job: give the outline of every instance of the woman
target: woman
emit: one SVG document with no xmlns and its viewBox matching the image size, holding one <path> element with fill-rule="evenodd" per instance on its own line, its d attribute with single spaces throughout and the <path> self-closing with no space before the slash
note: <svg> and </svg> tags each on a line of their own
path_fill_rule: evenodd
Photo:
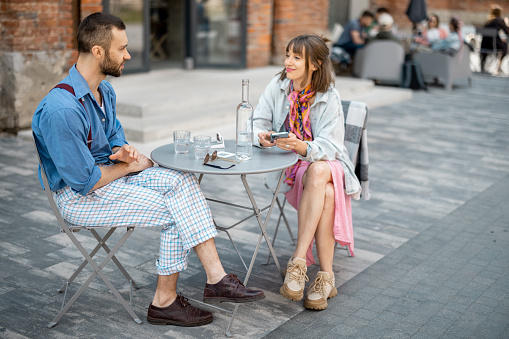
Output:
<svg viewBox="0 0 509 339">
<path fill-rule="evenodd" d="M 488 20 L 484 26 L 484 28 L 493 28 L 497 30 L 497 32 L 503 31 L 507 37 L 509 34 L 509 28 L 502 17 L 502 8 L 497 5 L 493 5 L 491 9 L 490 15 Z M 496 73 L 500 73 L 503 58 L 507 55 L 508 51 L 508 44 L 507 40 L 502 40 L 499 33 L 497 34 L 495 44 L 496 42 L 496 49 L 500 52 L 497 59 L 497 69 Z M 489 50 L 493 48 L 493 38 L 488 36 L 482 38 L 481 47 L 482 50 Z M 484 72 L 485 63 L 488 53 L 481 53 L 481 72 Z"/>
<path fill-rule="evenodd" d="M 298 229 L 297 246 L 287 265 L 285 280 L 280 292 L 284 297 L 297 301 L 302 300 L 307 276 L 307 264 L 314 263 L 310 254 L 314 237 L 321 270 L 308 290 L 304 304 L 306 308 L 321 310 L 327 308 L 327 299 L 336 295 L 335 280 L 332 265 L 335 241 L 353 246 L 350 195 L 358 200 L 361 189 L 344 144 L 344 118 L 339 94 L 334 87 L 334 77 L 328 49 L 323 38 L 311 35 L 302 35 L 291 40 L 287 46 L 284 69 L 270 82 L 260 100 L 254 114 L 254 129 L 260 145 L 265 147 L 276 146 L 284 150 L 295 152 L 299 157 L 298 163 L 285 171 L 285 186 L 280 190 L 285 191 L 289 203 L 298 210 Z M 289 131 L 289 137 L 270 141 L 270 134 L 274 132 Z M 273 189 L 277 184 L 277 174 L 266 177 L 266 185 Z"/>
<path fill-rule="evenodd" d="M 449 24 L 450 34 L 444 39 L 440 39 L 432 42 L 431 47 L 433 51 L 441 51 L 446 52 L 450 54 L 454 54 L 461 48 L 463 44 L 463 40 L 461 35 L 461 31 L 462 21 L 457 17 L 452 17 Z"/>
<path fill-rule="evenodd" d="M 432 14 L 428 20 L 428 25 L 427 29 L 422 32 L 422 36 L 417 37 L 414 39 L 416 42 L 425 46 L 429 46 L 434 42 L 441 39 L 445 39 L 448 35 L 446 30 L 440 27 L 439 26 L 439 19 L 436 14 Z"/>
</svg>

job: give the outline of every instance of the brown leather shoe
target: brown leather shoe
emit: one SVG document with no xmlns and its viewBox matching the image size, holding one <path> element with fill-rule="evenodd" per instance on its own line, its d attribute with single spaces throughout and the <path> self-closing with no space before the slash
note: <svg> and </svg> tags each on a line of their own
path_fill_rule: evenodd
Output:
<svg viewBox="0 0 509 339">
<path fill-rule="evenodd" d="M 222 278 L 217 284 L 206 284 L 204 291 L 204 295 L 203 300 L 207 302 L 227 302 L 240 303 L 249 302 L 265 298 L 264 292 L 260 290 L 248 289 L 243 285 L 235 274 L 230 273 Z"/>
<path fill-rule="evenodd" d="M 157 307 L 150 304 L 148 309 L 147 320 L 150 324 L 159 325 L 172 325 L 190 327 L 195 326 L 199 326 L 211 323 L 213 321 L 213 317 L 212 313 L 192 306 L 188 303 L 188 299 L 179 294 L 175 301 L 169 306 L 162 308 Z"/>
</svg>

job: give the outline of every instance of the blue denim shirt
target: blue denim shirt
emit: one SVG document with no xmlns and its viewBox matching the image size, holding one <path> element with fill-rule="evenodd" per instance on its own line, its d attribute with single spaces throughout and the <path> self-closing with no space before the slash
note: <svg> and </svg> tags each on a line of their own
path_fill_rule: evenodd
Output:
<svg viewBox="0 0 509 339">
<path fill-rule="evenodd" d="M 91 92 L 89 85 L 74 65 L 69 71 L 69 75 L 61 82 L 68 84 L 74 88 L 76 96 L 63 89 L 53 89 L 39 104 L 32 119 L 32 128 L 40 153 L 41 160 L 46 171 L 51 190 L 56 191 L 68 185 L 79 194 L 86 195 L 101 178 L 101 172 L 97 164 L 110 163 L 109 157 L 112 153 L 112 148 L 126 144 L 124 133 L 121 125 L 116 116 L 116 95 L 111 85 L 106 81 L 102 81 L 99 86 L 103 101 L 104 113 Z M 87 139 L 90 127 L 92 132 L 91 151 L 87 145 Z M 85 110 L 79 100 L 83 99 Z M 39 179 L 42 184 L 39 170 Z"/>
</svg>

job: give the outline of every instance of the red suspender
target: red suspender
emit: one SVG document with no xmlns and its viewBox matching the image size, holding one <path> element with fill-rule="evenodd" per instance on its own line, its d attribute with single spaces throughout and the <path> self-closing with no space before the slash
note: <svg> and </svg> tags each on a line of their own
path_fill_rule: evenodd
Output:
<svg viewBox="0 0 509 339">
<path fill-rule="evenodd" d="M 53 88 L 58 88 L 63 89 L 75 96 L 75 93 L 73 87 L 67 84 L 63 83 L 59 83 Z M 91 149 L 92 138 L 91 125 L 90 127 L 87 139 L 87 145 L 90 151 Z M 91 124 L 91 122 L 90 116 L 88 113 L 85 107 L 84 103 L 82 99 L 79 99 L 79 101 L 82 105 L 85 110 L 90 121 Z"/>
</svg>

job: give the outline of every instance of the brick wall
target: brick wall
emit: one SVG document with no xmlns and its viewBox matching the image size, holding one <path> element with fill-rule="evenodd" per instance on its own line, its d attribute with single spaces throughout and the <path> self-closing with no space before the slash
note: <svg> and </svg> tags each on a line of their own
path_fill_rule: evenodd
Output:
<svg viewBox="0 0 509 339">
<path fill-rule="evenodd" d="M 276 65 L 282 65 L 287 44 L 293 38 L 302 34 L 316 34 L 320 35 L 328 33 L 328 20 L 329 0 L 316 0 L 312 1 L 302 0 L 274 0 L 274 10 L 272 48 L 272 63 Z"/>
<path fill-rule="evenodd" d="M 272 0 L 249 0 L 247 6 L 247 34 L 246 63 L 248 68 L 264 66 L 270 64 L 271 57 L 272 35 L 272 21 L 273 11 Z"/>
<path fill-rule="evenodd" d="M 433 0 L 427 0 L 427 14 L 434 13 L 438 15 L 441 23 L 447 23 L 452 15 L 459 16 L 463 21 L 465 25 L 482 26 L 486 20 L 489 13 L 491 4 L 496 3 L 503 7 L 503 16 L 509 16 L 509 0 L 501 0 L 497 1 L 487 0 L 467 0 L 455 1 Z M 399 29 L 409 31 L 413 25 L 405 14 L 410 1 L 390 0 L 371 0 L 371 9 L 374 10 L 379 7 L 385 7 L 389 9 L 397 24 Z"/>
<path fill-rule="evenodd" d="M 74 48 L 75 33 L 73 29 L 73 0 L 0 0 L 0 130 L 15 131 L 19 128 L 25 128 L 30 126 L 32 116 L 38 103 L 47 93 L 51 88 L 65 76 L 68 69 L 77 59 L 77 52 Z M 83 17 L 94 12 L 102 10 L 102 0 L 81 0 L 81 13 Z"/>
</svg>

